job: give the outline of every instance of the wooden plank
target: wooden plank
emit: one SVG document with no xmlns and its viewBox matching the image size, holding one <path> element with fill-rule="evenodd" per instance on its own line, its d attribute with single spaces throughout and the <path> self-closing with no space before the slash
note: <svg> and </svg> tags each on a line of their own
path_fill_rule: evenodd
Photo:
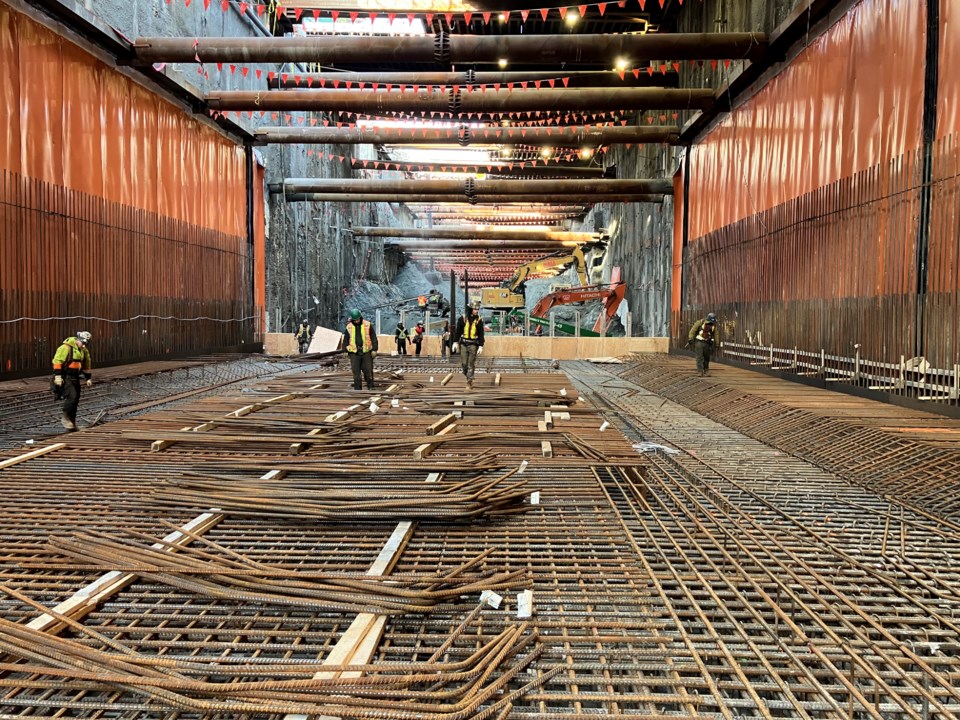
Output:
<svg viewBox="0 0 960 720">
<path fill-rule="evenodd" d="M 553 428 L 553 416 L 551 411 L 548 410 L 544 412 L 544 417 L 543 421 L 547 428 Z"/>
<path fill-rule="evenodd" d="M 447 385 L 453 377 L 453 372 L 449 372 L 441 381 L 440 383 L 442 387 L 443 386 Z"/>
<path fill-rule="evenodd" d="M 422 459 L 427 456 L 436 448 L 439 443 L 424 443 L 416 448 L 413 453 L 414 459 Z M 451 424 L 444 428 L 436 434 L 438 438 L 452 432 L 457 427 L 456 424 Z"/>
<path fill-rule="evenodd" d="M 355 404 L 333 414 L 326 416 L 325 421 L 328 422 L 335 422 L 349 415 L 369 407 L 369 403 L 379 403 L 382 397 L 378 395 L 370 398 L 368 402 L 364 404 Z"/>
<path fill-rule="evenodd" d="M 332 666 L 369 664 L 382 637 L 388 616 L 369 613 L 359 613 L 347 630 L 321 664 Z M 413 521 L 403 520 L 397 526 L 366 574 L 370 576 L 381 576 L 389 574 L 409 540 L 416 526 Z M 317 672 L 313 677 L 317 679 L 349 678 L 358 677 L 363 673 L 359 671 L 339 672 L 335 670 Z M 303 714 L 286 714 L 283 720 L 307 720 L 308 716 Z M 426 483 L 438 482 L 441 476 L 438 472 L 427 475 Z M 332 716 L 320 716 L 320 720 L 339 720 Z"/>
<path fill-rule="evenodd" d="M 290 445 L 289 448 L 289 454 L 293 455 L 297 455 L 301 453 L 308 443 L 298 442 Z M 308 436 L 316 436 L 325 430 L 325 428 L 315 428 L 307 433 Z"/>
<path fill-rule="evenodd" d="M 51 445 L 33 450 L 15 457 L 0 461 L 0 469 L 4 469 L 15 465 L 60 449 L 66 447 L 66 443 L 56 443 Z"/>
<path fill-rule="evenodd" d="M 496 386 L 500 386 L 501 382 L 501 373 L 496 373 L 494 381 L 494 385 Z"/>
<path fill-rule="evenodd" d="M 160 440 L 154 441 L 151 445 L 151 452 L 159 452 L 171 446 L 178 441 L 168 439 L 166 440 Z M 180 429 L 180 431 L 193 431 L 197 430 L 197 427 L 186 426 Z"/>
<path fill-rule="evenodd" d="M 432 424 L 427 429 L 427 435 L 433 435 L 456 420 L 456 416 L 452 413 L 446 415 Z"/>
<path fill-rule="evenodd" d="M 286 394 L 267 399 L 260 402 L 242 407 L 228 414 L 227 417 L 241 417 L 269 406 L 280 402 L 284 402 L 298 397 L 299 393 L 286 393 Z"/>
<path fill-rule="evenodd" d="M 122 573 L 114 571 L 105 574 L 53 608 L 56 613 L 78 620 L 93 610 L 100 604 L 139 578 L 136 573 Z M 201 534 L 218 524 L 225 516 L 215 509 L 197 516 L 181 528 L 194 535 Z M 43 614 L 31 621 L 28 625 L 32 629 L 50 633 L 57 633 L 65 627 L 64 623 L 49 614 Z M 193 537 L 180 531 L 174 531 L 163 538 L 164 542 L 152 544 L 152 548 L 168 552 L 174 551 L 170 544 L 178 546 L 189 544 Z"/>
<path fill-rule="evenodd" d="M 543 457 L 548 458 L 553 458 L 552 444 L 548 441 L 541 441 L 541 448 Z"/>
<path fill-rule="evenodd" d="M 545 421 L 541 420 L 539 421 L 538 422 L 538 431 L 541 432 L 547 432 L 550 430 L 549 429 L 546 424 Z"/>
</svg>

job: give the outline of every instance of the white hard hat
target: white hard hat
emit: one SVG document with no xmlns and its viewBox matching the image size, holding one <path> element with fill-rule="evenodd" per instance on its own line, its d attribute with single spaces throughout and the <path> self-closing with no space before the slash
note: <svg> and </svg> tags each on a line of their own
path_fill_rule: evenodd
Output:
<svg viewBox="0 0 960 720">
<path fill-rule="evenodd" d="M 85 331 L 77 331 L 76 336 L 77 340 L 86 344 L 90 342 L 92 338 L 91 332 Z"/>
</svg>

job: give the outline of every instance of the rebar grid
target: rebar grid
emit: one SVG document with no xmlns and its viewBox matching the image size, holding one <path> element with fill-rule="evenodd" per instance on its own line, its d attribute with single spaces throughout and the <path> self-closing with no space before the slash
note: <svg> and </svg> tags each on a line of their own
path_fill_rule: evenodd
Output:
<svg viewBox="0 0 960 720">
<path fill-rule="evenodd" d="M 174 361 L 147 362 L 97 371 L 95 386 L 84 390 L 79 415 L 83 427 L 99 418 L 111 420 L 149 410 L 160 404 L 171 406 L 179 400 L 194 399 L 200 394 L 213 392 L 228 385 L 295 368 L 294 362 L 271 362 L 248 356 L 221 355 Z M 49 376 L 0 383 L 0 449 L 17 447 L 28 440 L 38 440 L 62 434 L 60 423 L 60 402 L 54 400 L 49 388 Z"/>
<path fill-rule="evenodd" d="M 948 443 L 944 435 L 933 435 L 934 442 L 917 439 L 922 434 L 908 422 L 905 432 L 898 432 L 895 417 L 882 426 L 858 420 L 856 414 L 844 420 L 836 419 L 830 409 L 805 409 L 754 394 L 742 377 L 732 371 L 730 380 L 720 379 L 715 369 L 713 378 L 694 378 L 688 361 L 659 356 L 656 361 L 639 358 L 622 372 L 622 377 L 694 411 L 882 495 L 913 506 L 919 512 L 927 512 L 947 519 L 960 520 L 960 495 L 957 491 L 957 479 L 960 475 L 960 439 Z M 927 427 L 956 428 L 957 422 L 944 418 L 937 423 L 935 416 L 924 416 L 920 422 Z M 802 396 L 805 391 L 794 385 L 794 395 Z M 863 404 L 860 414 L 869 412 Z"/>
<path fill-rule="evenodd" d="M 533 665 L 507 686 L 515 691 L 559 664 L 560 673 L 496 710 L 503 718 L 566 720 L 604 715 L 647 719 L 672 717 L 927 718 L 960 716 L 956 618 L 960 584 L 956 527 L 885 499 L 675 405 L 604 368 L 578 362 L 572 368 L 587 404 L 563 375 L 503 374 L 500 386 L 483 376 L 469 395 L 458 377 L 443 386 L 423 375 L 378 379 L 378 411 L 369 412 L 370 393 L 353 393 L 344 374 L 313 372 L 263 382 L 252 392 L 197 400 L 186 407 L 117 422 L 71 437 L 67 448 L 0 472 L 6 511 L 0 520 L 3 582 L 50 606 L 92 578 L 88 571 L 34 567 L 50 557 L 47 536 L 82 529 L 110 532 L 129 528 L 156 536 L 194 516 L 191 508 L 179 513 L 144 502 L 160 483 L 188 476 L 233 483 L 278 471 L 287 480 L 326 492 L 390 492 L 419 485 L 431 471 L 454 484 L 515 469 L 540 499 L 519 514 L 467 523 L 420 523 L 391 571 L 398 579 L 450 571 L 487 552 L 477 571 L 521 573 L 532 582 L 534 613 L 530 626 L 543 648 Z M 191 660 L 247 663 L 245 678 L 254 680 L 281 661 L 309 668 L 327 655 L 352 621 L 348 613 L 209 598 L 142 578 L 86 617 L 83 624 L 142 654 L 182 665 Z M 390 532 L 380 523 L 286 522 L 228 515 L 203 538 L 255 561 L 295 572 L 364 575 Z M 88 685 L 40 683 L 36 674 L 33 686 L 7 691 L 7 710 L 48 718 L 68 707 L 72 717 L 173 718 L 216 717 L 196 711 L 161 713 L 127 691 Z M 478 600 L 475 595 L 390 619 L 371 663 L 387 668 L 425 661 L 451 637 Z M 518 598 L 512 588 L 497 609 L 486 607 L 443 655 L 443 662 L 458 663 L 517 623 Z M 292 456 L 288 445 L 318 427 L 348 449 L 353 443 L 394 441 L 374 452 L 336 457 L 309 443 Z M 413 460 L 409 438 L 431 439 L 425 429 L 453 411 L 463 413 L 450 437 L 423 460 Z M 189 439 L 150 453 L 150 439 L 216 420 L 213 442 Z M 642 457 L 630 444 L 641 439 L 679 448 L 681 454 Z M 3 617 L 23 621 L 36 614 L 22 602 L 6 600 Z M 233 419 L 229 412 L 285 393 L 294 396 Z M 553 440 L 553 458 L 543 457 L 527 434 Z M 72 633 L 85 648 L 103 650 L 104 642 Z M 329 422 L 325 418 L 364 399 L 361 408 Z M 552 428 L 538 427 L 546 412 L 555 412 Z"/>
<path fill-rule="evenodd" d="M 637 439 L 662 443 L 668 450 L 651 455 L 654 465 L 642 490 L 613 478 L 603 483 L 612 500 L 622 508 L 624 524 L 643 551 L 685 630 L 696 629 L 689 641 L 716 667 L 710 672 L 736 684 L 739 675 L 764 677 L 762 688 L 789 690 L 802 706 L 828 703 L 834 715 L 874 717 L 953 717 L 960 712 L 960 626 L 956 613 L 960 599 L 960 576 L 955 567 L 960 527 L 883 498 L 684 409 L 625 380 L 631 369 L 619 376 L 584 365 L 578 366 L 598 403 Z M 749 708 L 767 695 L 739 699 Z"/>
</svg>

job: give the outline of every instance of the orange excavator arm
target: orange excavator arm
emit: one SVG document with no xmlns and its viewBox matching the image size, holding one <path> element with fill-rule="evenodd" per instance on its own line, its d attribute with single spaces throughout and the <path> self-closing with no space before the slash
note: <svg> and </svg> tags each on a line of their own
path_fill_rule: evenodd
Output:
<svg viewBox="0 0 960 720">
<path fill-rule="evenodd" d="M 626 283 L 618 283 L 605 287 L 587 287 L 561 291 L 549 294 L 540 299 L 531 312 L 532 316 L 544 318 L 554 306 L 599 299 L 603 300 L 604 312 L 600 315 L 594 328 L 596 332 L 602 332 L 609 320 L 614 317 L 619 306 L 625 296 Z"/>
</svg>

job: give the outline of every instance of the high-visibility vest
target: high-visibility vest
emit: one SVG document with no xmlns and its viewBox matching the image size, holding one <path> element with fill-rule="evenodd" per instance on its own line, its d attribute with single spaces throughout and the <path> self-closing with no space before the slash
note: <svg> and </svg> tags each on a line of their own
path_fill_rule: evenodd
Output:
<svg viewBox="0 0 960 720">
<path fill-rule="evenodd" d="M 695 338 L 700 341 L 713 342 L 715 331 L 715 323 L 704 322 L 701 326 Z"/>
<path fill-rule="evenodd" d="M 370 331 L 371 326 L 370 322 L 363 320 L 360 326 L 362 333 L 361 339 L 362 341 L 362 352 L 372 351 L 372 343 Z M 347 323 L 347 331 L 350 342 L 346 348 L 348 353 L 358 353 L 356 328 L 358 327 L 352 322 Z"/>
<path fill-rule="evenodd" d="M 78 375 L 82 371 L 89 372 L 91 364 L 90 354 L 87 348 L 80 348 L 75 345 L 76 341 L 74 337 L 69 337 L 58 348 L 52 362 L 54 372 L 71 375 Z"/>
<path fill-rule="evenodd" d="M 464 328 L 462 335 L 462 339 L 473 340 L 477 340 L 477 332 L 476 327 L 478 322 L 480 322 L 479 318 L 469 320 L 465 319 Z"/>
</svg>

